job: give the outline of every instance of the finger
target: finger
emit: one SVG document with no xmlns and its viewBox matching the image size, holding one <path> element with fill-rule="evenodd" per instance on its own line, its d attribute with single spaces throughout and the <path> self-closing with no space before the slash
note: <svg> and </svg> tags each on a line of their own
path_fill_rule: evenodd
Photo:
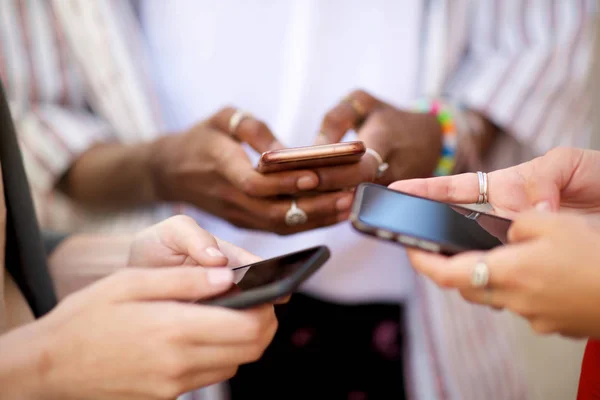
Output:
<svg viewBox="0 0 600 400">
<path fill-rule="evenodd" d="M 160 242 L 178 254 L 182 254 L 191 258 L 197 265 L 208 266 L 223 266 L 228 265 L 228 258 L 222 251 L 216 238 L 208 232 L 200 227 L 194 219 L 185 215 L 179 215 L 170 218 L 158 224 L 157 228 L 160 236 Z"/>
<path fill-rule="evenodd" d="M 118 272 L 98 282 L 95 292 L 102 292 L 102 296 L 117 301 L 183 300 L 195 300 L 213 296 L 222 292 L 233 284 L 233 272 L 227 268 L 170 267 L 168 268 L 128 268 Z"/>
<path fill-rule="evenodd" d="M 297 207 L 305 213 L 307 217 L 307 222 L 312 223 L 318 223 L 326 218 L 331 217 L 337 218 L 338 215 L 344 214 L 350 210 L 354 194 L 345 192 L 336 192 L 334 193 L 327 193 L 314 196 L 307 196 L 296 199 Z M 249 205 L 255 214 L 272 226 L 285 227 L 286 216 L 292 206 L 292 200 L 280 200 L 273 201 L 266 207 L 264 202 Z"/>
<path fill-rule="evenodd" d="M 247 251 L 246 250 L 232 244 L 217 237 L 217 240 L 219 247 L 227 256 L 229 260 L 228 267 L 237 267 L 246 265 L 251 264 L 262 261 L 262 258 Z"/>
<path fill-rule="evenodd" d="M 327 144 L 339 142 L 348 131 L 359 126 L 362 121 L 377 107 L 382 103 L 373 96 L 363 90 L 356 90 L 352 92 L 326 114 L 323 120 L 319 136 L 317 137 L 316 144 Z"/>
<path fill-rule="evenodd" d="M 485 305 L 497 309 L 502 309 L 507 307 L 507 302 L 510 298 L 511 294 L 506 291 L 494 289 L 480 289 L 469 288 L 465 289 L 461 289 L 460 293 L 463 298 L 469 302 L 476 304 Z"/>
<path fill-rule="evenodd" d="M 512 243 L 526 241 L 549 235 L 554 232 L 559 232 L 565 229 L 572 223 L 570 219 L 563 215 L 555 214 L 548 212 L 536 211 L 529 211 L 518 214 L 511 226 L 508 232 L 508 240 Z"/>
<path fill-rule="evenodd" d="M 275 196 L 285 194 L 293 194 L 300 191 L 313 190 L 318 186 L 319 182 L 317 174 L 309 170 L 302 170 L 290 171 L 268 174 L 260 174 L 252 165 L 248 157 L 241 146 L 226 137 L 222 137 L 216 144 L 216 148 L 219 152 L 217 159 L 219 160 L 218 169 L 227 180 L 239 190 L 251 196 L 262 197 Z"/>
<path fill-rule="evenodd" d="M 479 181 L 476 173 L 466 173 L 457 175 L 422 179 L 413 179 L 394 182 L 388 188 L 410 194 L 438 201 L 459 204 L 465 204 L 476 203 L 479 197 Z M 491 178 L 492 174 L 488 174 L 489 195 L 491 198 L 492 192 Z"/>
<path fill-rule="evenodd" d="M 289 295 L 277 299 L 277 300 L 273 303 L 277 305 L 281 304 L 285 304 L 288 303 L 291 299 L 291 295 Z"/>
<path fill-rule="evenodd" d="M 377 160 L 370 156 L 366 155 L 359 162 L 355 164 L 321 168 L 313 170 L 317 174 L 319 183 L 317 189 L 320 191 L 331 191 L 352 188 L 363 182 L 371 182 L 375 181 L 378 165 Z"/>
<path fill-rule="evenodd" d="M 513 285 L 515 271 L 524 266 L 529 259 L 533 259 L 533 253 L 540 251 L 531 245 L 524 244 L 501 247 L 488 252 L 467 252 L 451 257 L 447 257 L 412 249 L 407 250 L 412 265 L 416 270 L 429 278 L 439 286 L 444 288 L 467 289 L 474 288 L 472 281 L 475 267 L 481 260 L 487 265 L 489 274 L 488 287 L 503 289 Z"/>
<path fill-rule="evenodd" d="M 229 380 L 236 375 L 238 369 L 236 365 L 224 368 L 190 373 L 182 378 L 181 388 L 176 395 L 181 395 L 188 392 L 191 392 L 198 389 Z"/>
<path fill-rule="evenodd" d="M 271 131 L 265 123 L 255 118 L 250 116 L 243 118 L 236 128 L 234 132 L 230 132 L 230 122 L 237 109 L 232 107 L 226 107 L 215 114 L 210 120 L 211 125 L 217 129 L 234 137 L 250 145 L 255 150 L 260 153 L 271 150 L 280 149 L 284 147 L 275 137 Z"/>
<path fill-rule="evenodd" d="M 263 305 L 250 310 L 240 311 L 221 307 L 196 304 L 171 304 L 175 306 L 186 306 L 177 310 L 173 317 L 166 318 L 167 322 L 175 327 L 177 333 L 185 343 L 200 345 L 200 344 L 248 344 L 265 343 L 271 340 L 277 326 L 273 305 Z"/>
</svg>

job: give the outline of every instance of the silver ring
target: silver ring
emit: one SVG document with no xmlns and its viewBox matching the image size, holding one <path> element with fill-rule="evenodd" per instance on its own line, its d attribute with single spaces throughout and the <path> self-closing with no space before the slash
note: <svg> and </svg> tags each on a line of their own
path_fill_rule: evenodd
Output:
<svg viewBox="0 0 600 400">
<path fill-rule="evenodd" d="M 375 158 L 378 163 L 377 173 L 376 174 L 376 178 L 380 178 L 386 172 L 389 167 L 389 164 L 385 162 L 381 156 L 378 152 L 371 148 L 367 148 L 365 153 L 369 154 Z"/>
<path fill-rule="evenodd" d="M 482 258 L 481 260 L 477 262 L 473 268 L 471 279 L 471 283 L 473 287 L 478 288 L 484 288 L 488 285 L 490 277 L 490 270 L 488 266 Z"/>
<path fill-rule="evenodd" d="M 231 117 L 229 121 L 229 132 L 232 136 L 236 134 L 236 131 L 239 125 L 244 119 L 253 117 L 252 114 L 243 111 L 238 109 L 234 113 Z"/>
<path fill-rule="evenodd" d="M 298 207 L 295 199 L 293 199 L 290 208 L 287 212 L 285 216 L 285 222 L 287 226 L 294 226 L 301 225 L 307 222 L 308 218 L 306 212 L 302 210 L 302 209 Z"/>
<path fill-rule="evenodd" d="M 481 214 L 479 213 L 481 212 L 472 211 L 472 212 L 466 215 L 466 218 L 473 220 L 477 220 Z"/>
<path fill-rule="evenodd" d="M 476 204 L 484 204 L 488 203 L 488 194 L 489 192 L 488 177 L 487 173 L 479 171 L 477 171 L 478 180 L 479 184 L 479 192 L 478 199 Z"/>
</svg>

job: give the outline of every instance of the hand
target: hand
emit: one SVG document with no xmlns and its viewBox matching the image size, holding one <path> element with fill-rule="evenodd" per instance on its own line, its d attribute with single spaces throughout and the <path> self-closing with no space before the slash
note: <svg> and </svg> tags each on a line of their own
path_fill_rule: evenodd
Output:
<svg viewBox="0 0 600 400">
<path fill-rule="evenodd" d="M 122 270 L 67 298 L 53 311 L 39 321 L 14 331 L 12 336 L 0 339 L 18 356 L 19 349 L 34 349 L 39 356 L 36 366 L 24 379 L 40 389 L 40 398 L 80 399 L 84 398 L 107 399 L 172 399 L 183 393 L 227 379 L 234 375 L 238 365 L 257 360 L 273 337 L 277 324 L 272 306 L 264 306 L 248 311 L 243 311 L 178 302 L 173 300 L 190 301 L 213 296 L 229 288 L 233 277 L 230 269 L 176 268 L 144 269 L 134 268 Z"/>
<path fill-rule="evenodd" d="M 489 201 L 495 214 L 512 220 L 518 213 L 532 208 L 538 205 L 553 211 L 561 209 L 587 213 L 600 213 L 600 186 L 597 178 L 600 173 L 600 152 L 596 151 L 571 148 L 557 148 L 543 156 L 517 166 L 488 173 Z M 440 201 L 458 204 L 476 203 L 479 192 L 479 186 L 476 174 L 471 173 L 452 176 L 394 182 L 389 188 Z"/>
<path fill-rule="evenodd" d="M 133 266 L 163 267 L 168 266 L 196 266 L 219 267 L 223 266 L 236 267 L 260 261 L 261 258 L 227 242 L 213 236 L 208 232 L 200 227 L 193 218 L 183 215 L 179 215 L 170 218 L 142 231 L 136 235 L 131 245 L 129 256 L 128 265 Z"/>
<path fill-rule="evenodd" d="M 580 216 L 533 212 L 527 212 L 516 218 L 509 232 L 509 241 L 515 244 L 498 248 L 487 253 L 465 253 L 450 258 L 409 249 L 409 256 L 414 267 L 442 287 L 459 289 L 463 297 L 469 301 L 499 308 L 506 308 L 528 319 L 535 331 L 541 333 L 557 332 L 567 336 L 582 337 L 587 336 L 600 337 L 600 310 L 596 306 L 600 301 L 600 269 L 600 256 L 597 251 L 597 245 L 600 240 L 600 231 L 587 219 Z M 487 289 L 474 289 L 471 285 L 471 275 L 475 264 L 482 259 L 489 266 L 490 278 Z"/>
<path fill-rule="evenodd" d="M 226 108 L 182 134 L 165 136 L 154 143 L 151 171 L 154 178 L 154 191 L 159 200 L 189 203 L 222 218 L 239 227 L 288 234 L 334 224 L 346 218 L 350 209 L 351 193 L 329 193 L 317 196 L 306 196 L 298 199 L 298 206 L 307 213 L 308 223 L 290 228 L 285 223 L 285 216 L 291 205 L 291 198 L 282 199 L 274 196 L 292 195 L 315 189 L 319 183 L 319 178 L 315 172 L 306 170 L 285 172 L 262 175 L 255 170 L 240 143 L 245 142 L 259 152 L 281 147 L 265 124 L 253 118 L 247 118 L 241 121 L 235 133 L 237 140 L 229 133 L 229 120 L 234 112 L 234 108 Z"/>
<path fill-rule="evenodd" d="M 237 246 L 213 236 L 199 226 L 195 220 L 187 216 L 179 215 L 170 218 L 142 231 L 136 235 L 130 249 L 128 266 L 170 267 L 181 266 L 227 267 L 232 268 L 259 262 L 261 258 Z M 275 302 L 279 304 L 287 302 L 291 297 L 287 296 Z"/>
<path fill-rule="evenodd" d="M 321 126 L 321 133 L 317 139 L 317 144 L 335 143 L 340 141 L 349 130 L 356 130 L 360 141 L 364 142 L 365 146 L 374 150 L 389 164 L 388 171 L 377 181 L 383 185 L 399 179 L 431 176 L 437 165 L 441 153 L 442 139 L 442 131 L 437 119 L 431 114 L 407 112 L 396 108 L 358 89 L 350 94 L 347 101 L 342 101 L 326 114 Z M 375 181 L 378 163 L 373 156 L 366 154 L 360 162 L 354 165 L 325 168 L 317 170 L 319 177 L 319 190 L 327 190 L 355 186 L 362 182 Z"/>
</svg>

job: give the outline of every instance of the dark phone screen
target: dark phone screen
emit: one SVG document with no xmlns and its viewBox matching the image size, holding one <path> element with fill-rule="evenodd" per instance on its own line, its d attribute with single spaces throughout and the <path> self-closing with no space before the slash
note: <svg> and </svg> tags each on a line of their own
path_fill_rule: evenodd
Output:
<svg viewBox="0 0 600 400">
<path fill-rule="evenodd" d="M 239 293 L 282 281 L 291 276 L 304 267 L 307 263 L 321 248 L 317 247 L 266 260 L 256 263 L 240 267 L 234 268 L 234 286 L 225 292 L 214 298 L 221 298 L 230 297 Z"/>
<path fill-rule="evenodd" d="M 482 213 L 474 220 L 465 217 L 473 212 L 465 208 L 409 195 L 391 190 L 383 186 L 371 185 L 366 185 L 363 189 L 361 205 L 358 218 L 363 224 L 400 234 L 425 240 L 452 247 L 459 251 L 472 250 L 486 250 L 501 245 L 511 224 L 509 220 Z"/>
</svg>

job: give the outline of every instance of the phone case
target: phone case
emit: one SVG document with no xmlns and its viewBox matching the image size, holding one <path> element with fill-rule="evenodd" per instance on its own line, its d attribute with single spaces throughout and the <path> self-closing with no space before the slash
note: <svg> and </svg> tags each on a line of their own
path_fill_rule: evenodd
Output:
<svg viewBox="0 0 600 400">
<path fill-rule="evenodd" d="M 366 149 L 363 142 L 357 141 L 353 142 L 348 142 L 324 145 L 300 147 L 279 150 L 275 150 L 263 153 L 257 166 L 257 170 L 262 173 L 270 173 L 290 170 L 305 169 L 309 169 L 330 166 L 350 164 L 358 162 L 365 153 Z"/>
<path fill-rule="evenodd" d="M 303 267 L 290 276 L 279 282 L 266 285 L 262 287 L 242 292 L 232 297 L 218 298 L 204 302 L 199 302 L 199 304 L 224 307 L 236 309 L 245 309 L 272 302 L 276 300 L 291 294 L 307 279 L 321 267 L 330 257 L 330 251 L 328 247 L 324 246 L 318 246 L 318 251 L 313 255 L 309 259 Z M 287 255 L 277 257 L 282 258 Z"/>
</svg>

